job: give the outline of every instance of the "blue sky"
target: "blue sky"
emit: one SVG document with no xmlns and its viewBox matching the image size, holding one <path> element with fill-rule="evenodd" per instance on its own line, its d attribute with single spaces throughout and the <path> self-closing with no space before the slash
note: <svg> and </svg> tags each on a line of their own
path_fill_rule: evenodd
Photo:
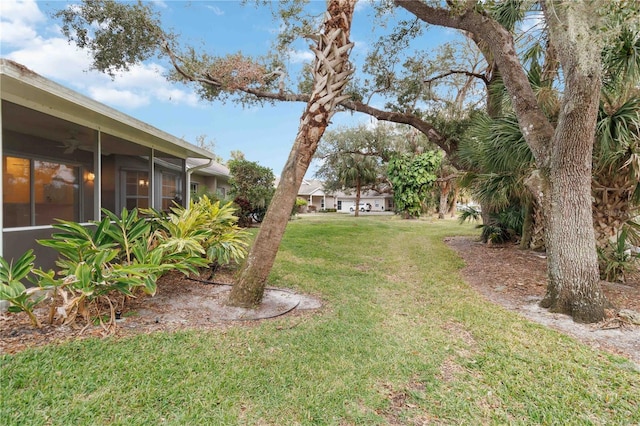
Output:
<svg viewBox="0 0 640 426">
<path fill-rule="evenodd" d="M 51 18 L 49 13 L 72 3 L 67 1 L 0 0 L 0 56 L 11 59 L 50 79 L 192 143 L 200 134 L 215 141 L 215 153 L 227 160 L 232 150 L 241 150 L 249 160 L 271 168 L 279 176 L 293 143 L 304 106 L 302 103 L 284 103 L 246 108 L 232 103 L 210 103 L 199 100 L 192 87 L 168 82 L 162 75 L 168 64 L 150 61 L 134 67 L 114 80 L 101 73 L 89 71 L 90 61 L 87 54 L 68 44 L 59 31 L 59 23 Z M 203 46 L 210 54 L 223 54 L 241 51 L 247 55 L 259 55 L 267 53 L 271 41 L 278 32 L 279 23 L 273 20 L 267 7 L 258 8 L 235 1 L 181 1 L 159 0 L 152 3 L 160 13 L 165 24 L 181 35 L 183 41 L 195 46 Z M 355 42 L 352 58 L 361 60 L 375 40 L 371 25 L 372 7 L 361 0 L 355 16 L 351 39 Z M 340 113 L 332 120 L 333 126 L 372 122 L 370 117 L 358 114 Z M 312 59 L 311 52 L 301 43 L 299 49 L 291 53 L 291 64 L 294 68 L 303 61 Z M 439 41 L 453 37 L 452 33 L 444 30 L 434 36 Z M 324 7 L 324 1 L 313 1 L 310 6 L 321 11 Z M 307 175 L 311 176 L 315 169 L 313 165 Z"/>
</svg>

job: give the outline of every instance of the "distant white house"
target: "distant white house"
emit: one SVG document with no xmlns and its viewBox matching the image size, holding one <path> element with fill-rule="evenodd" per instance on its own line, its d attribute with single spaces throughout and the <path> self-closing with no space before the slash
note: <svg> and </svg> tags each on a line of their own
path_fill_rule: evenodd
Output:
<svg viewBox="0 0 640 426">
<path fill-rule="evenodd" d="M 309 204 L 305 207 L 307 212 L 321 211 L 329 209 L 334 209 L 338 212 L 348 213 L 352 211 L 356 208 L 356 196 L 355 192 L 349 193 L 338 191 L 325 191 L 323 181 L 312 179 L 303 181 L 298 192 L 298 198 L 304 199 Z M 360 203 L 371 204 L 371 211 L 393 211 L 394 207 L 393 202 L 393 195 L 388 193 L 380 193 L 376 191 L 362 191 L 360 199 Z"/>
</svg>

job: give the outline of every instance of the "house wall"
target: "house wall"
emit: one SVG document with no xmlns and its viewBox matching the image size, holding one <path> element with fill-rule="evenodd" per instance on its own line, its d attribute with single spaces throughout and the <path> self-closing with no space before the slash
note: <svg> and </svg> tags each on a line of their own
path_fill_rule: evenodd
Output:
<svg viewBox="0 0 640 426">
<path fill-rule="evenodd" d="M 198 183 L 198 191 L 202 192 L 204 187 L 209 194 L 213 194 L 225 200 L 228 196 L 231 188 L 227 180 L 217 176 L 211 176 L 199 175 L 195 173 L 191 176 L 191 183 Z"/>
<path fill-rule="evenodd" d="M 2 232 L 0 255 L 8 259 L 20 257 L 27 249 L 35 249 L 37 266 L 52 267 L 57 253 L 36 243 L 36 239 L 48 239 L 56 230 L 50 225 L 59 219 L 83 223 L 100 218 L 100 207 L 116 212 L 133 204 L 139 207 L 163 207 L 186 192 L 185 162 L 187 157 L 208 158 L 209 153 L 184 141 L 43 78 L 11 61 L 0 59 L 1 98 L 0 169 L 1 173 L 0 190 L 3 200 L 0 221 Z M 139 175 L 122 174 L 127 170 L 140 171 Z M 140 191 L 140 187 L 147 187 L 149 191 Z"/>
<path fill-rule="evenodd" d="M 367 203 L 371 204 L 371 211 L 375 211 L 379 212 L 386 211 L 393 211 L 393 199 L 389 197 L 361 197 L 360 203 Z M 339 212 L 350 212 L 351 207 L 355 208 L 356 201 L 354 197 L 351 196 L 347 197 L 337 197 L 337 201 L 340 206 Z"/>
<path fill-rule="evenodd" d="M 318 212 L 324 209 L 333 209 L 337 208 L 334 196 L 312 195 L 313 196 L 305 195 L 298 195 L 298 198 L 304 199 L 308 203 L 305 210 L 306 212 L 314 211 Z"/>
<path fill-rule="evenodd" d="M 47 227 L 34 227 L 30 229 L 19 228 L 11 229 L 4 229 L 2 234 L 3 240 L 3 257 L 9 261 L 12 259 L 17 259 L 29 249 L 33 249 L 36 259 L 35 266 L 47 270 L 56 268 L 55 262 L 58 257 L 58 253 L 54 249 L 37 244 L 35 240 L 42 239 L 49 239 L 54 232 L 58 231 L 48 225 Z"/>
</svg>

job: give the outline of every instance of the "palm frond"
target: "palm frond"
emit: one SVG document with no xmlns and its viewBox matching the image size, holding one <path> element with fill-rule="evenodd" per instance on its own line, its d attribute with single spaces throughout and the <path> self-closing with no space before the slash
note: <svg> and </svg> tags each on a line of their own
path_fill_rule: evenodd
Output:
<svg viewBox="0 0 640 426">
<path fill-rule="evenodd" d="M 634 170 L 640 169 L 639 161 L 635 161 L 640 153 L 640 97 L 631 97 L 614 111 L 608 112 L 604 104 L 600 106 L 599 114 L 596 132 L 596 148 L 594 157 L 596 161 L 596 169 L 600 169 L 627 164 Z"/>
</svg>

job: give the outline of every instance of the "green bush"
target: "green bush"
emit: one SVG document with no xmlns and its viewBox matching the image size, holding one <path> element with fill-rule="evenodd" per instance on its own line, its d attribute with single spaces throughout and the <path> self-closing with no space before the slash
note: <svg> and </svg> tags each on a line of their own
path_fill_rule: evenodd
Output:
<svg viewBox="0 0 640 426">
<path fill-rule="evenodd" d="M 627 273 L 631 271 L 636 270 L 638 261 L 640 260 L 640 255 L 633 253 L 629 248 L 627 243 L 628 237 L 628 229 L 624 227 L 617 237 L 615 242 L 611 242 L 607 247 L 602 248 L 598 248 L 599 267 L 600 271 L 601 279 L 614 282 L 625 282 Z"/>
<path fill-rule="evenodd" d="M 60 220 L 52 226 L 57 230 L 50 239 L 38 240 L 39 244 L 56 250 L 60 256 L 56 262 L 58 273 L 33 268 L 35 257 L 30 249 L 13 265 L 0 258 L 0 299 L 10 301 L 10 312 L 27 312 L 34 326 L 41 326 L 33 310 L 45 297 L 33 297 L 38 290 L 51 290 L 54 296 L 48 321 L 53 322 L 55 314 L 61 315 L 64 323 L 73 323 L 79 315 L 89 324 L 91 306 L 99 311 L 98 302 L 103 300 L 109 307 L 109 325 L 115 324 L 114 294 L 134 297 L 138 291 L 153 295 L 157 291 L 157 279 L 167 271 L 178 270 L 185 274 L 197 273 L 199 268 L 238 262 L 246 256 L 249 235 L 238 226 L 231 203 L 221 205 L 204 195 L 197 201 L 192 201 L 188 209 L 176 206 L 168 214 L 149 209 L 141 211 L 148 216 L 140 216 L 137 209 L 121 211 L 120 216 L 103 209 L 104 219 L 88 227 L 73 222 Z M 27 289 L 21 281 L 32 271 L 37 288 Z M 99 312 L 97 317 L 102 322 L 103 315 Z"/>
<path fill-rule="evenodd" d="M 159 246 L 168 252 L 175 253 L 174 261 L 184 262 L 185 258 L 199 267 L 210 265 L 214 267 L 240 261 L 246 256 L 248 244 L 248 233 L 244 231 L 237 225 L 238 219 L 234 214 L 234 208 L 231 202 L 223 205 L 218 201 L 213 202 L 208 196 L 203 196 L 197 201 L 192 201 L 188 209 L 178 206 L 171 208 L 170 213 L 162 213 L 152 210 L 143 210 L 153 218 L 155 230 L 154 237 L 158 242 Z M 202 261 L 194 261 L 198 258 Z"/>
<path fill-rule="evenodd" d="M 15 263 L 11 262 L 7 262 L 4 258 L 0 257 L 0 300 L 5 300 L 10 303 L 9 312 L 26 312 L 30 319 L 33 326 L 40 327 L 40 322 L 34 314 L 33 309 L 46 297 L 43 295 L 36 297 L 26 288 L 22 282 L 28 275 L 34 266 L 35 257 L 33 250 L 29 250 L 20 257 Z"/>
<path fill-rule="evenodd" d="M 111 292 L 134 297 L 136 289 L 141 289 L 148 294 L 155 294 L 157 278 L 164 272 L 169 270 L 171 266 L 163 263 L 163 253 L 160 249 L 150 250 L 151 226 L 139 217 L 135 209 L 130 212 L 124 209 L 120 218 L 110 212 L 103 210 L 105 217 L 93 227 L 86 227 L 74 222 L 60 220 L 52 226 L 61 232 L 53 233 L 51 239 L 38 240 L 41 245 L 55 249 L 61 257 L 56 261 L 61 279 L 55 279 L 52 274 L 37 272 L 42 281 L 47 281 L 49 286 L 54 289 L 54 302 L 60 301 L 65 323 L 73 323 L 78 315 L 89 321 L 89 305 L 95 304 L 100 300 L 106 301 L 110 308 L 110 324 L 115 324 L 115 311 L 112 301 Z"/>
</svg>

